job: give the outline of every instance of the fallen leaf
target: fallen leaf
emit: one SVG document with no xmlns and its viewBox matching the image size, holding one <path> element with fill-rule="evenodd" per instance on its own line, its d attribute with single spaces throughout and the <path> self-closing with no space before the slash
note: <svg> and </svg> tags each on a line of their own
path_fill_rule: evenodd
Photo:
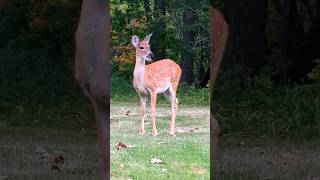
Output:
<svg viewBox="0 0 320 180">
<path fill-rule="evenodd" d="M 176 132 L 181 133 L 187 132 L 186 131 L 186 130 L 182 128 L 178 128 L 177 127 Z"/>
<path fill-rule="evenodd" d="M 40 154 L 40 155 L 44 154 L 48 154 L 48 153 L 45 149 L 41 147 L 37 147 L 35 151 L 36 154 Z"/>
<path fill-rule="evenodd" d="M 163 142 L 165 141 L 161 142 L 156 143 L 159 145 L 163 144 L 167 144 L 167 142 Z"/>
<path fill-rule="evenodd" d="M 65 161 L 65 158 L 61 155 L 57 155 L 59 156 L 54 156 L 51 161 L 51 169 L 53 170 L 57 170 L 61 171 L 63 170 L 63 166 Z"/>
<path fill-rule="evenodd" d="M 188 130 L 191 132 L 193 132 L 199 130 L 199 128 L 194 128 L 192 129 Z"/>
<path fill-rule="evenodd" d="M 161 169 L 161 172 L 166 172 L 168 170 L 166 169 Z"/>
<path fill-rule="evenodd" d="M 192 171 L 197 174 L 202 174 L 206 172 L 206 169 L 202 168 L 203 167 L 194 166 L 193 168 L 192 166 Z"/>
<path fill-rule="evenodd" d="M 129 149 L 135 147 L 134 145 L 129 145 L 128 143 L 127 148 Z"/>
<path fill-rule="evenodd" d="M 120 170 L 124 170 L 123 169 L 125 165 L 124 164 L 120 164 L 119 167 Z"/>
<path fill-rule="evenodd" d="M 133 145 L 125 144 L 121 142 L 120 142 L 115 146 L 117 150 L 120 150 L 126 148 L 130 149 L 131 148 L 136 147 Z"/>
<path fill-rule="evenodd" d="M 127 145 L 121 142 L 120 142 L 115 146 L 117 150 L 120 150 L 126 147 L 127 147 Z"/>
<path fill-rule="evenodd" d="M 53 163 L 56 164 L 64 164 L 65 158 L 62 156 L 60 155 L 53 158 Z"/>
<path fill-rule="evenodd" d="M 39 158 L 43 160 L 44 159 L 48 159 L 50 156 L 48 152 L 43 148 L 41 147 L 37 147 L 35 151 L 35 154 L 39 155 Z"/>
<path fill-rule="evenodd" d="M 129 110 L 125 110 L 124 108 L 121 108 L 121 112 L 122 110 L 125 114 L 126 112 L 127 117 L 130 113 L 130 111 Z"/>
<path fill-rule="evenodd" d="M 152 158 L 151 161 L 152 164 L 162 164 L 165 163 L 161 160 L 156 158 Z"/>
<path fill-rule="evenodd" d="M 58 166 L 53 164 L 52 166 L 51 164 L 51 169 L 54 170 L 62 171 L 60 167 Z"/>
</svg>

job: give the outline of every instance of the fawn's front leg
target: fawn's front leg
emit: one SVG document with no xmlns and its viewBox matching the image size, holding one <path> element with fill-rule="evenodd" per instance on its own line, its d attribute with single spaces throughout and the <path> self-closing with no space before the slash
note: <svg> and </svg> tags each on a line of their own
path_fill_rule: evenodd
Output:
<svg viewBox="0 0 320 180">
<path fill-rule="evenodd" d="M 156 127 L 155 116 L 155 111 L 157 96 L 157 92 L 156 93 L 155 91 L 150 93 L 151 95 L 151 106 L 152 122 L 152 135 L 155 136 L 158 134 Z"/>
<path fill-rule="evenodd" d="M 139 134 L 143 134 L 145 133 L 144 124 L 145 106 L 146 108 L 146 96 L 144 95 L 139 94 L 140 102 L 140 111 L 141 119 L 139 131 Z"/>
</svg>

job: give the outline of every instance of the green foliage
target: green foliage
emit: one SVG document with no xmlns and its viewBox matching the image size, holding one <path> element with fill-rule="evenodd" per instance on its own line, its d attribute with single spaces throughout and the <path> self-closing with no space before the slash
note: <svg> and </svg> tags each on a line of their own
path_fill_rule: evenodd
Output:
<svg viewBox="0 0 320 180">
<path fill-rule="evenodd" d="M 209 16 L 208 6 L 209 2 L 208 0 L 196 1 L 188 1 L 175 0 L 171 1 L 166 1 L 166 9 L 167 13 L 161 17 L 165 23 L 165 36 L 158 36 L 154 35 L 151 39 L 152 44 L 152 48 L 157 49 L 157 47 L 162 47 L 163 43 L 165 43 L 166 51 L 165 49 L 166 57 L 180 63 L 181 61 L 181 55 L 183 51 L 188 50 L 195 54 L 195 61 L 198 61 L 202 63 L 203 67 L 208 68 L 209 62 L 209 26 L 208 22 Z M 149 14 L 154 14 L 149 19 L 147 19 L 143 1 L 139 0 L 124 1 L 122 0 L 112 0 L 110 5 L 111 13 L 111 35 L 113 48 L 120 46 L 131 46 L 130 40 L 132 35 L 137 35 L 140 39 L 144 38 L 146 34 L 151 33 L 148 31 L 155 31 L 158 27 L 158 20 L 154 15 L 156 13 L 153 7 L 153 1 L 150 2 L 151 7 L 149 7 L 151 11 Z M 198 35 L 196 39 L 195 45 L 192 49 L 189 47 L 185 47 L 182 41 L 182 32 L 188 28 L 193 29 Z M 115 64 L 115 72 L 120 75 L 128 79 L 130 79 L 132 75 L 132 64 L 128 61 L 122 61 L 121 64 Z M 195 10 L 197 14 L 197 23 L 194 25 L 189 27 L 183 26 L 181 19 L 184 11 L 188 10 Z M 200 76 L 199 71 L 194 71 L 195 76 Z M 195 67 L 199 68 L 200 64 L 195 62 Z M 120 57 L 122 54 L 118 54 Z M 128 56 L 126 59 L 130 59 Z"/>
<path fill-rule="evenodd" d="M 134 145 L 135 147 L 121 151 L 116 150 L 114 146 L 111 147 L 111 152 L 117 152 L 111 154 L 111 179 L 126 179 L 130 178 L 143 180 L 156 179 L 182 179 L 186 180 L 203 179 L 209 179 L 210 173 L 209 153 L 210 149 L 209 127 L 207 124 L 207 118 L 209 114 L 208 107 L 189 107 L 189 111 L 180 111 L 176 120 L 177 126 L 182 129 L 187 131 L 183 133 L 177 133 L 177 136 L 173 138 L 168 135 L 168 123 L 171 117 L 164 111 L 170 109 L 166 107 L 157 107 L 157 127 L 159 135 L 155 138 L 149 134 L 151 130 L 151 125 L 146 125 L 145 129 L 147 134 L 143 136 L 138 134 L 139 111 L 136 103 L 125 104 L 117 102 L 112 104 L 111 111 L 111 116 L 113 116 L 113 121 L 111 124 L 111 134 L 110 143 L 116 145 L 121 141 L 127 144 Z M 163 161 L 165 164 L 153 164 L 149 161 L 153 158 L 157 158 Z M 123 108 L 133 113 L 127 116 L 120 110 Z M 192 132 L 189 130 L 195 127 L 202 130 L 199 132 Z M 165 144 L 159 144 L 159 142 L 165 142 Z M 189 116 L 190 112 L 194 116 Z M 146 120 L 149 121 L 149 116 Z M 123 168 L 118 168 L 122 166 Z"/>
<path fill-rule="evenodd" d="M 17 1 L 10 1 L 6 7 L 0 11 L 0 32 L 2 36 L 0 38 L 0 94 L 0 117 L 1 123 L 12 125 L 49 126 L 58 126 L 73 127 L 78 126 L 85 120 L 84 115 L 78 114 L 78 110 L 88 108 L 84 102 L 86 100 L 77 86 L 74 82 L 73 68 L 74 54 L 74 33 L 76 29 L 80 8 L 80 2 L 76 1 L 52 0 L 54 1 L 38 1 L 21 0 Z M 78 104 L 76 110 L 74 104 Z"/>
<path fill-rule="evenodd" d="M 138 98 L 139 98 L 137 93 L 134 89 L 132 85 L 132 80 L 128 80 L 121 76 L 113 75 L 111 77 L 111 101 L 116 102 L 118 102 L 139 103 Z M 195 87 L 191 86 L 179 86 L 177 94 L 177 97 L 179 101 L 179 105 L 184 106 L 208 106 L 210 105 L 209 98 L 209 90 L 208 88 L 200 89 L 196 89 Z M 167 105 L 168 101 L 167 100 L 163 94 L 162 94 L 158 96 L 157 103 L 161 105 Z"/>
<path fill-rule="evenodd" d="M 271 79 L 265 76 L 261 77 L 255 79 L 250 88 L 242 92 L 237 92 L 233 90 L 232 83 L 228 82 L 222 74 L 222 78 L 225 83 L 219 82 L 223 85 L 219 85 L 215 95 L 216 99 L 215 105 L 221 129 L 222 134 L 237 132 L 246 132 L 253 136 L 259 135 L 262 136 L 285 137 L 296 137 L 313 138 L 319 136 L 320 128 L 320 93 L 318 84 L 307 85 L 303 86 L 286 87 L 277 87 L 273 85 Z"/>
<path fill-rule="evenodd" d="M 313 69 L 311 73 L 309 73 L 309 77 L 312 81 L 313 80 L 314 83 L 319 84 L 320 84 L 320 61 L 318 58 L 316 62 L 317 64 L 317 66 Z"/>
</svg>

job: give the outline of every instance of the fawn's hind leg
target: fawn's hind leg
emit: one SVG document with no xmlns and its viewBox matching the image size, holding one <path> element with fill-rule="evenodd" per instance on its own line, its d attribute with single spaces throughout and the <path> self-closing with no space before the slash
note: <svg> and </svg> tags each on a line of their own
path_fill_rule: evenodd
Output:
<svg viewBox="0 0 320 180">
<path fill-rule="evenodd" d="M 172 88 L 169 88 L 165 93 L 165 95 L 170 103 L 171 107 L 171 122 L 169 124 L 169 134 L 173 136 L 175 135 L 175 122 L 176 114 L 178 107 L 178 100 L 177 100 L 175 92 L 173 92 Z"/>
</svg>

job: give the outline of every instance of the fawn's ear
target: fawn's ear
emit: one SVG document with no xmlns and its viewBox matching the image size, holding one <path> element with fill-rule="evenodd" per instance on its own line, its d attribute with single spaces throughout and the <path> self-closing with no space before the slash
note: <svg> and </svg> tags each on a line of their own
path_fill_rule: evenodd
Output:
<svg viewBox="0 0 320 180">
<path fill-rule="evenodd" d="M 132 45 L 133 44 L 136 48 L 138 43 L 139 43 L 139 39 L 138 36 L 134 35 L 133 34 L 131 41 Z"/>
<path fill-rule="evenodd" d="M 148 35 L 144 38 L 144 41 L 147 43 L 149 43 L 150 39 L 152 35 L 152 33 Z"/>
</svg>

